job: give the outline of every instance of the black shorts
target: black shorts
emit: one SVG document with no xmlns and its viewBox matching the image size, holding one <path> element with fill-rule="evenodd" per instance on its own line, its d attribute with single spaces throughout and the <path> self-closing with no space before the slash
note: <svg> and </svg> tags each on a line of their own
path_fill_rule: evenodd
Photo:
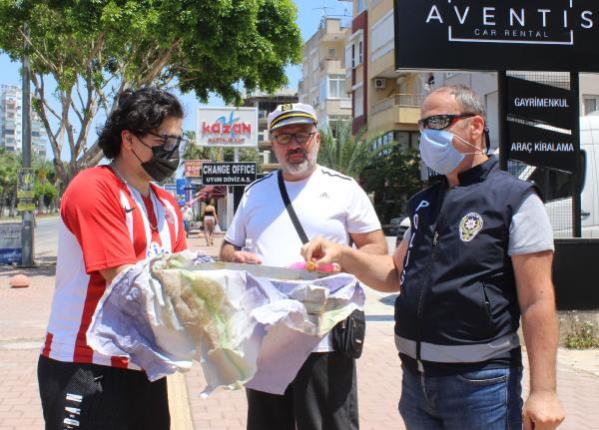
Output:
<svg viewBox="0 0 599 430">
<path fill-rule="evenodd" d="M 41 356 L 38 362 L 38 381 L 46 430 L 87 429 L 117 430 L 144 429 L 167 430 L 170 426 L 170 418 L 168 404 L 166 377 L 151 383 L 144 372 L 98 365 L 61 362 Z"/>
<path fill-rule="evenodd" d="M 355 360 L 336 351 L 326 353 L 312 353 L 303 365 L 295 378 L 288 387 L 283 395 L 277 395 L 250 389 L 246 390 L 248 402 L 247 430 L 359 430 L 359 422 Z"/>
</svg>

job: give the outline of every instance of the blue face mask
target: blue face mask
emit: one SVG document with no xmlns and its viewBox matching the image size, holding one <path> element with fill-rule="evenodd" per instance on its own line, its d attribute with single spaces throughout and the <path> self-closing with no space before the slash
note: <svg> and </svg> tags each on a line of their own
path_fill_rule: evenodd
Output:
<svg viewBox="0 0 599 430">
<path fill-rule="evenodd" d="M 452 143 L 454 137 L 478 150 L 476 152 L 481 151 L 473 145 L 462 138 L 448 131 L 431 129 L 427 128 L 421 131 L 420 145 L 419 146 L 421 157 L 424 162 L 428 167 L 441 174 L 446 175 L 456 169 L 465 157 L 466 153 L 462 153 L 455 148 Z"/>
</svg>

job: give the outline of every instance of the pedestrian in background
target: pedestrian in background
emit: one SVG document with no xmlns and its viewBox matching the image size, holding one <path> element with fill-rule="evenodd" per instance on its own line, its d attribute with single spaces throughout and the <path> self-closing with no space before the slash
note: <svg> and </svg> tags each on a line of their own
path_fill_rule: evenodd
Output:
<svg viewBox="0 0 599 430">
<path fill-rule="evenodd" d="M 183 207 L 182 213 L 185 232 L 186 233 L 186 237 L 190 237 L 189 236 L 191 229 L 191 224 L 193 220 L 193 210 L 187 202 Z"/>
<path fill-rule="evenodd" d="M 120 94 L 117 107 L 110 115 L 99 136 L 99 144 L 110 164 L 83 170 L 72 180 L 62 197 L 55 290 L 47 333 L 38 364 L 38 379 L 46 430 L 71 428 L 92 429 L 146 429 L 167 430 L 170 426 L 166 377 L 151 383 L 143 370 L 132 364 L 126 356 L 102 356 L 87 344 L 86 333 L 102 299 L 109 290 L 109 284 L 119 273 L 139 261 L 165 253 L 182 251 L 187 247 L 179 207 L 173 196 L 156 185 L 173 174 L 179 165 L 179 151 L 181 147 L 183 110 L 178 100 L 167 92 L 152 87 Z"/>
<path fill-rule="evenodd" d="M 215 206 L 210 201 L 205 207 L 203 211 L 203 224 L 204 234 L 206 242 L 206 246 L 212 246 L 214 243 L 213 237 L 215 229 L 219 222 L 218 217 Z"/>
<path fill-rule="evenodd" d="M 316 128 L 317 118 L 313 106 L 297 103 L 278 106 L 267 118 L 272 147 L 281 169 L 257 180 L 247 187 L 232 222 L 225 236 L 220 255 L 222 260 L 246 263 L 263 263 L 273 266 L 286 267 L 302 261 L 300 251 L 303 241 L 302 234 L 310 238 L 322 235 L 346 246 L 350 240 L 363 252 L 386 254 L 387 247 L 380 223 L 366 194 L 353 179 L 333 170 L 320 166 L 316 162 L 320 144 L 320 135 Z M 355 359 L 333 350 L 330 335 L 326 335 L 309 357 L 283 395 L 277 395 L 247 388 L 248 410 L 247 428 L 251 430 L 275 429 L 280 430 L 354 430 L 359 428 Z M 297 220 L 293 221 L 291 210 L 296 214 Z"/>
<path fill-rule="evenodd" d="M 564 418 L 564 411 L 556 394 L 556 368 L 557 328 L 554 293 L 551 278 L 553 247 L 552 229 L 547 214 L 534 186 L 498 169 L 498 159 L 486 155 L 489 143 L 484 107 L 472 90 L 463 86 L 447 86 L 434 91 L 424 100 L 419 123 L 421 131 L 420 154 L 427 166 L 446 178 L 412 197 L 408 203 L 411 226 L 393 257 L 371 255 L 319 238 L 304 247 L 304 258 L 325 263 L 336 262 L 368 285 L 381 291 L 400 293 L 395 304 L 395 341 L 403 366 L 402 392 L 399 410 L 409 430 L 503 430 L 507 429 L 548 430 L 556 428 Z M 518 331 L 520 316 L 530 368 L 530 394 L 523 406 L 521 397 L 522 359 Z"/>
</svg>

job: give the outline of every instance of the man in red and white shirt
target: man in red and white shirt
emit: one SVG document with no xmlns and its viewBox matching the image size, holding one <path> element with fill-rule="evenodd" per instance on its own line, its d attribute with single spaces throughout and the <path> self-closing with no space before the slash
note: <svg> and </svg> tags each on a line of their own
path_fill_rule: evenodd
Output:
<svg viewBox="0 0 599 430">
<path fill-rule="evenodd" d="M 87 345 L 86 333 L 102 297 L 110 292 L 110 281 L 119 273 L 138 261 L 165 253 L 179 252 L 187 248 L 181 213 L 173 196 L 152 183 L 169 177 L 179 165 L 183 110 L 176 98 L 165 91 L 147 88 L 121 94 L 118 106 L 108 119 L 99 137 L 99 143 L 111 164 L 84 170 L 72 180 L 62 198 L 55 291 L 47 334 L 38 365 L 38 377 L 46 429 L 82 428 L 89 429 L 126 429 L 139 428 L 168 429 L 170 424 L 165 379 L 149 382 L 144 372 L 129 362 L 128 357 L 101 355 Z"/>
</svg>

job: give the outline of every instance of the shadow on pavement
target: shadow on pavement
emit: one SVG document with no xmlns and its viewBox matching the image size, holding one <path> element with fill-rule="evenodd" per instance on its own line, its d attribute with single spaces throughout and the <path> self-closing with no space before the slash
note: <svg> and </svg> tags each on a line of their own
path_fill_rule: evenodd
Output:
<svg viewBox="0 0 599 430">
<path fill-rule="evenodd" d="M 0 266 L 0 271 L 3 275 L 10 276 L 21 274 L 31 277 L 32 276 L 54 276 L 56 269 L 56 256 L 44 256 L 42 257 L 36 257 L 34 267 L 23 268 L 18 266 Z"/>
</svg>

